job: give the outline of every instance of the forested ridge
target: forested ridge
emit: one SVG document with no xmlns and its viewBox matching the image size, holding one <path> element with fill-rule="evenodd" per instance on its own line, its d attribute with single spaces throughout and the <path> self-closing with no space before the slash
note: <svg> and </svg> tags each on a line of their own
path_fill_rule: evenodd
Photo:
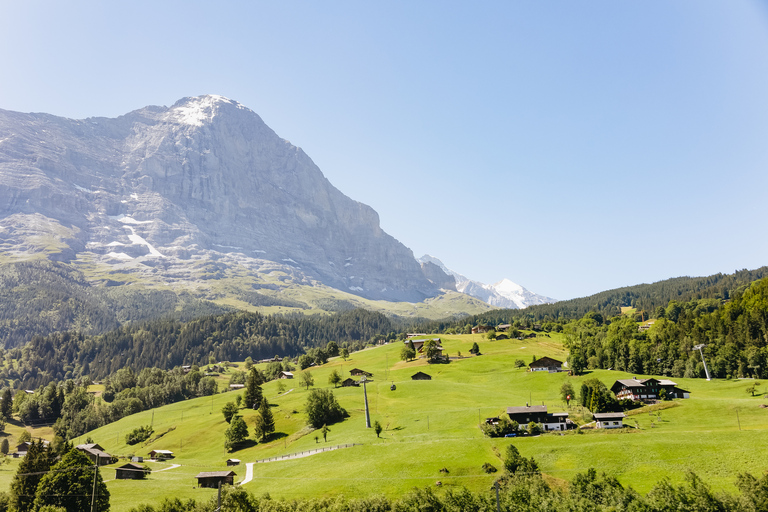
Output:
<svg viewBox="0 0 768 512">
<path fill-rule="evenodd" d="M 658 307 L 666 307 L 669 302 L 674 300 L 680 302 L 705 299 L 720 299 L 727 300 L 733 292 L 747 287 L 750 283 L 768 276 L 768 267 L 764 266 L 754 270 L 741 270 L 731 274 L 719 274 L 703 277 L 679 277 L 665 280 L 650 284 L 642 284 L 605 291 L 588 297 L 560 301 L 552 304 L 535 305 L 524 309 L 498 309 L 458 320 L 451 319 L 413 323 L 408 328 L 414 332 L 444 332 L 451 328 L 461 332 L 466 326 L 512 324 L 516 321 L 520 324 L 529 326 L 535 323 L 554 322 L 563 323 L 581 318 L 588 313 L 597 312 L 605 319 L 621 314 L 621 307 L 634 307 L 642 319 L 649 319 Z"/>
<path fill-rule="evenodd" d="M 160 317 L 172 318 L 183 321 L 206 315 L 224 313 L 227 309 L 208 301 L 195 298 L 188 293 L 148 289 L 137 286 L 92 286 L 80 272 L 65 264 L 44 260 L 0 265 L 0 346 L 10 348 L 22 345 L 35 336 L 45 336 L 54 332 L 75 331 L 88 335 L 99 334 L 113 330 L 127 322 L 138 322 Z"/>
<path fill-rule="evenodd" d="M 768 277 L 753 283 L 743 291 L 737 290 L 730 293 L 730 299 L 701 299 L 684 302 L 673 300 L 664 307 L 658 306 L 653 314 L 654 321 L 647 330 L 640 331 L 634 316 L 623 316 L 607 320 L 598 313 L 592 312 L 564 326 L 567 347 L 570 351 L 569 361 L 574 370 L 585 368 L 612 368 L 616 370 L 647 375 L 660 375 L 676 377 L 706 377 L 700 353 L 693 348 L 704 343 L 703 351 L 712 377 L 721 378 L 751 377 L 768 378 Z"/>
<path fill-rule="evenodd" d="M 361 309 L 325 316 L 282 316 L 243 312 L 235 312 L 201 318 L 184 323 L 177 320 L 165 319 L 127 325 L 104 334 L 88 336 L 78 333 L 65 332 L 35 337 L 23 347 L 4 351 L 5 363 L 0 370 L 0 378 L 12 380 L 16 389 L 35 388 L 55 380 L 71 379 L 86 375 L 94 379 L 101 379 L 123 368 L 129 368 L 138 373 L 144 368 L 170 369 L 185 364 L 205 364 L 212 357 L 217 361 L 242 361 L 247 357 L 263 359 L 275 356 L 296 356 L 302 354 L 305 348 L 325 346 L 329 341 L 341 342 L 366 340 L 390 334 L 393 330 L 391 321 L 382 314 Z"/>
</svg>

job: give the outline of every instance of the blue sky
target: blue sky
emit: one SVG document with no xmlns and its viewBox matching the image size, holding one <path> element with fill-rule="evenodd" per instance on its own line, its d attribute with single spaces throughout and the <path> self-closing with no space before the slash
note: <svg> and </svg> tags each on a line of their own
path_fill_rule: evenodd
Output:
<svg viewBox="0 0 768 512">
<path fill-rule="evenodd" d="M 149 104 L 170 105 L 186 95 L 221 94 L 248 106 L 281 136 L 304 149 L 337 188 L 378 211 L 383 228 L 419 255 L 429 253 L 471 278 L 490 283 L 507 277 L 535 292 L 562 299 L 588 295 L 607 289 L 684 275 L 706 275 L 768 265 L 768 167 L 768 8 L 764 2 L 690 0 L 635 2 L 600 1 L 406 2 L 194 2 L 0 1 L 0 109 L 48 113 L 69 117 L 117 116 Z"/>
</svg>

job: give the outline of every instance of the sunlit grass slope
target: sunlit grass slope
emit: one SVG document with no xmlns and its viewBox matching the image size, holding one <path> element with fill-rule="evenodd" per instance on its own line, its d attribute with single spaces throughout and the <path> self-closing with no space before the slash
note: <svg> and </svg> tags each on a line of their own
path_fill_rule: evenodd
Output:
<svg viewBox="0 0 768 512">
<path fill-rule="evenodd" d="M 514 360 L 545 356 L 566 359 L 558 334 L 534 339 L 487 341 L 480 336 L 441 336 L 446 352 L 455 359 L 460 351 L 464 357 L 448 364 L 428 365 L 423 360 L 400 362 L 401 342 L 353 353 L 348 362 L 336 357 L 327 364 L 311 370 L 316 387 L 329 388 L 328 377 L 333 369 L 341 370 L 345 379 L 355 367 L 375 374 L 367 389 L 372 421 L 379 421 L 385 429 L 380 438 L 365 427 L 363 388 L 336 388 L 334 392 L 351 417 L 330 427 L 327 442 L 305 428 L 304 405 L 308 392 L 299 386 L 299 379 L 284 382 L 291 391 L 278 397 L 277 382 L 266 383 L 263 390 L 272 404 L 278 433 L 271 442 L 227 453 L 224 448 L 225 422 L 220 408 L 237 395 L 231 392 L 184 402 L 137 414 L 87 434 L 111 453 L 146 455 L 152 449 L 172 449 L 180 467 L 153 473 L 147 481 L 115 481 L 113 469 L 103 468 L 112 497 L 112 510 L 121 512 L 141 502 L 158 502 L 164 497 L 207 498 L 215 491 L 196 488 L 195 475 L 201 471 L 225 470 L 227 457 L 240 458 L 244 463 L 234 468 L 237 482 L 245 477 L 245 462 L 346 443 L 360 445 L 301 458 L 255 465 L 254 479 L 244 487 L 253 493 L 292 498 L 342 493 L 351 497 L 375 494 L 398 495 L 416 486 L 463 486 L 477 490 L 487 488 L 495 478 L 480 469 L 486 461 L 501 469 L 500 457 L 508 444 L 514 443 L 524 456 L 533 456 L 550 478 L 567 480 L 592 466 L 643 492 L 664 477 L 679 483 L 688 469 L 694 470 L 716 489 L 733 489 L 734 476 L 744 471 L 760 474 L 768 468 L 764 454 L 768 452 L 768 410 L 758 406 L 766 400 L 745 393 L 748 382 L 674 379 L 693 396 L 661 410 L 639 412 L 626 419 L 631 427 L 620 431 L 556 434 L 524 439 L 489 439 L 482 436 L 477 424 L 483 418 L 502 413 L 507 406 L 544 403 L 552 410 L 565 410 L 558 389 L 569 378 L 578 392 L 582 380 L 597 377 L 610 386 L 615 379 L 632 377 L 624 373 L 602 370 L 579 377 L 514 369 Z M 153 423 L 156 439 L 133 447 L 124 444 L 125 434 L 137 426 Z M 432 375 L 432 381 L 412 381 L 410 376 L 420 370 Z M 479 343 L 482 356 L 468 356 L 473 340 Z M 0 471 L 0 484 L 9 484 L 11 471 Z M 250 428 L 256 411 L 242 411 Z M 582 412 L 572 405 L 570 411 L 574 416 Z M 169 464 L 152 464 L 155 471 Z"/>
</svg>

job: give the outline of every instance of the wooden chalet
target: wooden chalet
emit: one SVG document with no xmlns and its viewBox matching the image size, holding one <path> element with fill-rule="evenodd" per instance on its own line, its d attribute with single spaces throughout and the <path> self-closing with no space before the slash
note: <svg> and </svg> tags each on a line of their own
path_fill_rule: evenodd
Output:
<svg viewBox="0 0 768 512">
<path fill-rule="evenodd" d="M 101 446 L 95 443 L 91 443 L 89 444 L 84 444 L 78 445 L 74 448 L 85 454 L 95 464 L 99 466 L 110 464 L 112 457 L 111 455 L 105 452 Z"/>
<path fill-rule="evenodd" d="M 144 479 L 147 474 L 147 470 L 143 466 L 133 463 L 128 463 L 115 469 L 116 473 L 116 479 Z"/>
<path fill-rule="evenodd" d="M 569 414 L 564 412 L 560 413 L 548 413 L 546 405 L 536 406 L 531 406 L 527 405 L 523 407 L 507 407 L 507 413 L 510 419 L 517 422 L 521 429 L 525 429 L 530 422 L 540 424 L 545 431 L 565 431 L 568 427 L 568 418 Z"/>
<path fill-rule="evenodd" d="M 292 372 L 288 371 L 281 371 L 279 374 L 278 378 L 281 379 L 292 379 L 294 378 L 294 374 Z"/>
<path fill-rule="evenodd" d="M 227 466 L 235 466 L 239 465 L 241 461 L 238 459 L 231 458 L 226 461 Z"/>
<path fill-rule="evenodd" d="M 472 328 L 471 331 L 472 334 L 477 334 L 484 333 L 488 332 L 491 328 L 491 326 L 485 325 L 479 325 L 477 326 Z"/>
<path fill-rule="evenodd" d="M 23 442 L 16 446 L 16 452 L 11 455 L 15 458 L 22 457 L 26 455 L 28 451 L 29 446 L 33 443 L 28 441 L 27 442 Z M 47 447 L 49 445 L 49 441 L 45 440 L 42 440 L 43 447 Z"/>
<path fill-rule="evenodd" d="M 609 412 L 607 413 L 594 413 L 593 416 L 595 420 L 596 424 L 596 428 L 623 428 L 623 420 L 626 415 L 622 412 Z"/>
<path fill-rule="evenodd" d="M 347 378 L 341 383 L 342 387 L 357 387 L 359 386 L 359 382 L 352 378 Z"/>
<path fill-rule="evenodd" d="M 174 456 L 173 452 L 169 450 L 152 450 L 149 454 L 150 457 L 156 460 L 163 460 L 173 458 Z"/>
<path fill-rule="evenodd" d="M 664 390 L 669 398 L 690 398 L 690 392 L 677 387 L 676 383 L 670 380 L 663 379 L 659 380 L 654 378 L 640 379 L 634 377 L 631 379 L 622 379 L 618 380 L 611 386 L 611 390 L 619 400 L 626 399 L 637 401 L 654 401 L 659 399 L 659 393 Z"/>
<path fill-rule="evenodd" d="M 196 477 L 198 480 L 198 487 L 212 488 L 216 488 L 223 484 L 233 485 L 234 481 L 235 471 L 228 471 L 200 472 Z"/>
<path fill-rule="evenodd" d="M 431 380 L 431 376 L 423 372 L 420 371 L 415 374 L 411 376 L 412 380 Z"/>
<path fill-rule="evenodd" d="M 350 371 L 351 376 L 364 376 L 368 378 L 373 376 L 373 374 L 360 369 L 355 368 Z"/>
<path fill-rule="evenodd" d="M 529 364 L 529 371 L 539 371 L 558 372 L 562 371 L 563 362 L 549 357 L 543 357 L 536 360 Z"/>
</svg>

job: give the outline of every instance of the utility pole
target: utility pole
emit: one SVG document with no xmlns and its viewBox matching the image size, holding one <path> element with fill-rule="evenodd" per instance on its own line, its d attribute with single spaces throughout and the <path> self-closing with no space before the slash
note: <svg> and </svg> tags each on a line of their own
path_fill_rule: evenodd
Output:
<svg viewBox="0 0 768 512">
<path fill-rule="evenodd" d="M 364 388 L 365 415 L 366 423 L 366 428 L 371 428 L 371 424 L 370 419 L 368 402 L 367 395 L 366 382 L 366 378 L 364 374 L 361 378 Z"/>
<path fill-rule="evenodd" d="M 703 353 L 703 348 L 707 345 L 703 344 L 699 344 L 693 347 L 695 350 L 699 350 L 701 355 L 706 375 L 706 380 L 709 381 L 711 380 L 710 373 L 709 373 Z"/>
<path fill-rule="evenodd" d="M 497 512 L 500 512 L 499 490 L 499 484 L 497 480 L 495 483 L 496 503 Z"/>
</svg>

